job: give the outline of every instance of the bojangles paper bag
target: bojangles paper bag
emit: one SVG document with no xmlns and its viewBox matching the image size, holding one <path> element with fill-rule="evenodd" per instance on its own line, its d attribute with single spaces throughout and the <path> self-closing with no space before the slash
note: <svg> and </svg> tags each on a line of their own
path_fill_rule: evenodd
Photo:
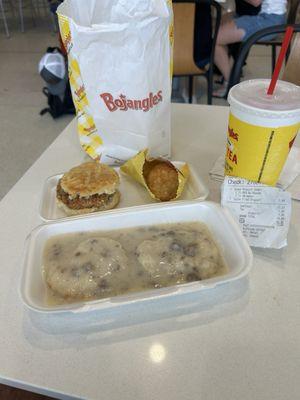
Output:
<svg viewBox="0 0 300 400">
<path fill-rule="evenodd" d="M 172 20 L 172 0 L 66 0 L 58 8 L 59 23 L 62 39 L 68 53 L 69 75 L 73 99 L 76 107 L 80 142 L 85 151 L 93 158 L 101 158 L 101 162 L 112 164 L 122 163 L 144 148 L 149 148 L 151 156 L 161 156 L 165 157 L 170 155 L 170 109 L 173 29 Z"/>
</svg>

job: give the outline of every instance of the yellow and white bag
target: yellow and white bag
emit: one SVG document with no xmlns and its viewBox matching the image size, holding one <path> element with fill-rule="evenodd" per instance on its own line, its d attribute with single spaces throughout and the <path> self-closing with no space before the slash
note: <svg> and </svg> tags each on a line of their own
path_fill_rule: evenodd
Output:
<svg viewBox="0 0 300 400">
<path fill-rule="evenodd" d="M 62 40 L 68 53 L 69 75 L 73 99 L 77 113 L 79 138 L 83 149 L 94 159 L 101 157 L 101 161 L 110 164 L 119 164 L 130 158 L 142 149 L 149 148 L 151 156 L 169 157 L 170 153 L 170 108 L 172 61 L 172 47 L 173 35 L 172 4 L 170 0 L 66 0 L 57 9 Z"/>
</svg>

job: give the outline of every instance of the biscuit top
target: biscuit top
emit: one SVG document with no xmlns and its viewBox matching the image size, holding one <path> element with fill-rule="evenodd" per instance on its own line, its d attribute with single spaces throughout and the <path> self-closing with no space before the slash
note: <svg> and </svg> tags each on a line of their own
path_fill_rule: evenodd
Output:
<svg viewBox="0 0 300 400">
<path fill-rule="evenodd" d="M 71 196 L 78 195 L 83 197 L 98 194 L 110 194 L 114 193 L 119 184 L 119 177 L 115 170 L 108 166 L 107 165 L 92 161 L 84 163 L 71 169 L 69 172 L 65 173 L 61 179 L 61 186 L 63 190 Z"/>
</svg>

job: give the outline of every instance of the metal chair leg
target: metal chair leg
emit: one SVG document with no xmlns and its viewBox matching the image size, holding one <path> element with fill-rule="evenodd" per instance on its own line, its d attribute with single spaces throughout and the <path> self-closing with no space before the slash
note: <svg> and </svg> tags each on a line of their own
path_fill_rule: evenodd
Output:
<svg viewBox="0 0 300 400">
<path fill-rule="evenodd" d="M 51 20 L 51 24 L 52 26 L 53 32 L 57 33 L 59 29 L 57 16 L 49 9 L 51 8 L 48 8 L 47 11 L 47 15 L 49 15 Z"/>
<path fill-rule="evenodd" d="M 10 36 L 9 32 L 6 18 L 3 4 L 3 0 L 0 0 L 0 10 L 1 12 L 4 25 L 4 27 L 7 38 Z"/>
<path fill-rule="evenodd" d="M 288 47 L 285 57 L 285 64 L 286 64 L 290 55 L 291 47 L 291 43 Z"/>
<path fill-rule="evenodd" d="M 41 15 L 40 13 L 40 9 L 38 4 L 38 0 L 31 0 L 31 2 L 35 9 L 35 13 L 38 19 L 39 19 Z"/>
<path fill-rule="evenodd" d="M 207 103 L 208 105 L 212 105 L 212 101 L 213 83 L 213 65 L 210 65 L 209 68 L 207 75 L 206 73 L 207 83 Z"/>
<path fill-rule="evenodd" d="M 42 3 L 43 8 L 44 12 L 44 16 L 47 16 L 50 10 L 49 8 L 49 4 L 47 0 L 43 0 Z"/>
<path fill-rule="evenodd" d="M 35 27 L 36 25 L 37 14 L 36 9 L 36 5 L 34 1 L 35 0 L 31 0 L 30 4 L 31 8 L 31 14 L 33 26 Z"/>
<path fill-rule="evenodd" d="M 272 44 L 271 48 L 272 46 L 272 75 L 273 73 L 275 68 L 276 60 L 276 45 Z"/>
<path fill-rule="evenodd" d="M 189 78 L 188 89 L 189 98 L 189 102 L 190 104 L 192 103 L 193 91 L 193 75 L 191 75 L 187 78 Z"/>
<path fill-rule="evenodd" d="M 18 1 L 19 9 L 19 13 L 21 28 L 21 32 L 24 33 L 24 22 L 23 9 L 23 5 L 22 0 L 20 0 Z"/>
<path fill-rule="evenodd" d="M 16 16 L 15 10 L 15 6 L 13 2 L 13 0 L 8 0 L 8 1 L 12 15 L 13 15 L 13 18 L 17 17 Z"/>
</svg>

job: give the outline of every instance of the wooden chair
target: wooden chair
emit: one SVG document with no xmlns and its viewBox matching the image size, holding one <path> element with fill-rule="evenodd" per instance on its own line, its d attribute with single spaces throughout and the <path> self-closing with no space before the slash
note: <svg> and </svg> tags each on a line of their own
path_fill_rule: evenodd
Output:
<svg viewBox="0 0 300 400">
<path fill-rule="evenodd" d="M 193 76 L 204 76 L 207 80 L 207 103 L 212 105 L 213 70 L 215 45 L 221 18 L 221 7 L 215 0 L 173 0 L 174 22 L 174 40 L 173 77 L 189 77 L 189 103 L 192 103 L 193 87 Z M 211 6 L 216 10 L 216 18 L 214 28 L 206 34 L 211 36 L 207 38 L 199 36 L 201 30 L 197 24 L 197 8 L 203 5 L 208 5 L 208 15 L 210 26 L 212 26 Z M 206 65 L 201 65 L 203 60 L 198 57 L 202 39 L 207 43 L 209 39 L 210 47 L 208 57 L 206 61 Z"/>
<path fill-rule="evenodd" d="M 272 27 L 266 28 L 257 32 L 250 37 L 243 44 L 240 50 L 239 55 L 236 60 L 233 67 L 230 79 L 229 89 L 236 84 L 240 82 L 241 74 L 243 65 L 248 53 L 253 45 L 257 43 L 260 39 L 268 35 L 273 34 L 284 34 L 287 26 L 286 24 Z M 283 76 L 284 80 L 289 80 L 293 76 L 295 80 L 299 82 L 299 54 L 300 48 L 298 35 L 294 35 L 295 39 L 293 43 L 292 50 L 289 57 L 287 62 L 286 69 Z M 294 29 L 294 33 L 300 33 L 300 24 L 293 24 Z"/>
<path fill-rule="evenodd" d="M 274 71 L 276 60 L 276 47 L 281 46 L 283 38 L 283 34 L 279 34 L 274 38 L 270 40 L 265 40 L 263 39 L 256 43 L 256 45 L 258 45 L 271 46 L 272 52 L 271 60 L 272 64 L 272 72 Z M 297 12 L 300 4 L 300 0 L 288 0 L 287 19 L 287 25 L 290 25 L 295 24 L 296 20 Z"/>
<path fill-rule="evenodd" d="M 287 62 L 281 79 L 295 84 L 299 86 L 300 86 L 300 35 L 298 32 L 295 36 L 291 49 L 289 57 Z"/>
</svg>

